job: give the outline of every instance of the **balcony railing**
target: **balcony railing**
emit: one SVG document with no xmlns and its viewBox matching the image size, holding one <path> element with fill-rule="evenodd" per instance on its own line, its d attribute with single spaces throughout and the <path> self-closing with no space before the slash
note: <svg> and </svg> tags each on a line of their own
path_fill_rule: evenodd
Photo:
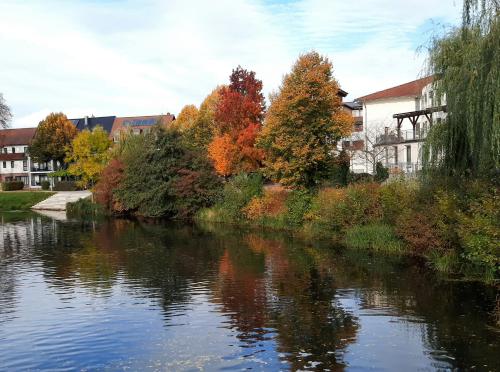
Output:
<svg viewBox="0 0 500 372">
<path fill-rule="evenodd" d="M 50 172 L 54 170 L 53 166 L 50 164 L 39 164 L 41 165 L 32 164 L 31 167 L 31 172 Z"/>
<path fill-rule="evenodd" d="M 399 135 L 393 132 L 379 135 L 376 136 L 376 145 L 388 145 L 401 143 L 409 141 L 415 141 L 424 140 L 427 135 L 427 131 L 422 129 L 413 131 L 413 130 L 400 131 Z"/>
</svg>

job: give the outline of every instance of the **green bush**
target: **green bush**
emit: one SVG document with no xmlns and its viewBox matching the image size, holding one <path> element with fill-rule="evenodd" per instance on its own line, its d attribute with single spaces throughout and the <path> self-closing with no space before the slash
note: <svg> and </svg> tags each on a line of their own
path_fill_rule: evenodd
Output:
<svg viewBox="0 0 500 372">
<path fill-rule="evenodd" d="M 56 181 L 53 188 L 54 191 L 74 191 L 78 190 L 78 188 L 75 182 L 76 181 Z"/>
<path fill-rule="evenodd" d="M 50 182 L 45 180 L 41 182 L 41 189 L 44 190 L 49 190 L 50 188 Z"/>
<path fill-rule="evenodd" d="M 347 180 L 349 184 L 364 183 L 370 183 L 374 181 L 374 177 L 371 174 L 367 173 L 352 173 L 352 172 L 348 174 Z"/>
<path fill-rule="evenodd" d="M 22 190 L 24 187 L 24 182 L 20 181 L 5 181 L 7 182 L 2 182 L 2 190 L 5 191 L 9 191 Z"/>
<path fill-rule="evenodd" d="M 402 214 L 410 209 L 415 201 L 416 195 L 416 185 L 417 184 L 402 180 L 396 180 L 380 186 L 380 201 L 382 209 L 383 218 L 386 223 L 394 225 Z"/>
<path fill-rule="evenodd" d="M 311 208 L 312 196 L 310 192 L 303 190 L 297 190 L 289 193 L 288 197 L 286 201 L 286 212 L 284 216 L 284 221 L 285 225 L 289 228 L 298 228 L 302 226 L 304 222 L 305 217 Z"/>
<path fill-rule="evenodd" d="M 376 170 L 374 178 L 374 181 L 381 183 L 388 179 L 389 177 L 389 172 L 388 168 L 384 167 L 381 162 L 377 162 L 376 165 Z"/>
<path fill-rule="evenodd" d="M 66 208 L 66 213 L 68 217 L 73 218 L 92 218 L 101 217 L 105 215 L 105 211 L 103 207 L 99 204 L 93 203 L 90 199 L 86 198 L 85 199 L 81 199 L 75 202 L 67 203 Z"/>
<path fill-rule="evenodd" d="M 346 230 L 345 243 L 349 248 L 364 249 L 377 251 L 381 251 L 389 253 L 401 253 L 406 250 L 402 241 L 398 239 L 394 231 L 393 227 L 385 224 L 369 224 L 362 226 L 355 226 Z"/>
</svg>

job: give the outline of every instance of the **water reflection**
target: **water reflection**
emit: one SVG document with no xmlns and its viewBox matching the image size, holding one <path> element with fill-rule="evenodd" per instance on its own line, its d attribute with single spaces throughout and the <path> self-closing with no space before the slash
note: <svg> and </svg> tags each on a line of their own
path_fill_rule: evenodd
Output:
<svg viewBox="0 0 500 372">
<path fill-rule="evenodd" d="M 63 222 L 37 215 L 3 215 L 0 233 L 0 365 L 10 369 L 165 369 L 172 370 L 242 368 L 278 370 L 411 369 L 497 369 L 500 350 L 498 334 L 489 316 L 495 295 L 494 289 L 475 284 L 440 281 L 424 268 L 401 260 L 371 257 L 361 252 L 338 250 L 316 244 L 308 244 L 285 235 L 242 231 L 225 227 L 142 223 L 125 220 L 114 220 L 97 223 L 72 221 Z"/>
</svg>

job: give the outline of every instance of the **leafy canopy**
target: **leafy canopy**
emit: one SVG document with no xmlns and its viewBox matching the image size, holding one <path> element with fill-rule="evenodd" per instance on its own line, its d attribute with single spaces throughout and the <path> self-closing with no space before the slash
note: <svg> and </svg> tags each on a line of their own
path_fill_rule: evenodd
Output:
<svg viewBox="0 0 500 372">
<path fill-rule="evenodd" d="M 53 160 L 58 161 L 62 164 L 66 156 L 66 151 L 74 137 L 77 135 L 77 129 L 67 118 L 63 113 L 51 113 L 43 120 L 39 124 L 29 150 L 32 158 L 38 162 L 45 162 Z"/>
<path fill-rule="evenodd" d="M 255 142 L 263 121 L 265 110 L 265 104 L 262 92 L 262 82 L 255 77 L 255 72 L 245 70 L 239 66 L 231 73 L 229 86 L 221 88 L 219 98 L 214 117 L 214 130 L 215 136 L 209 146 L 208 151 L 218 173 L 225 176 L 241 172 L 250 172 L 259 169 L 263 155 L 260 149 L 255 148 Z"/>
<path fill-rule="evenodd" d="M 353 124 L 353 118 L 342 109 L 341 99 L 338 95 L 339 87 L 332 73 L 332 65 L 329 60 L 314 51 L 299 57 L 291 72 L 285 76 L 278 93 L 271 96 L 271 104 L 258 143 L 265 151 L 265 174 L 271 178 L 285 185 L 302 186 L 308 187 L 316 185 L 321 179 L 327 178 L 334 161 L 336 143 L 340 138 L 350 134 Z"/>
<path fill-rule="evenodd" d="M 460 28 L 455 29 L 444 36 L 432 39 L 429 51 L 429 71 L 436 77 L 435 86 L 439 96 L 445 96 L 448 114 L 445 122 L 435 125 L 428 137 L 424 153 L 424 163 L 429 170 L 438 170 L 448 175 L 475 177 L 487 176 L 500 168 L 500 21 L 498 0 L 464 0 L 463 22 Z"/>
<path fill-rule="evenodd" d="M 108 134 L 104 131 L 102 127 L 98 126 L 91 131 L 87 130 L 82 131 L 74 138 L 68 151 L 65 161 L 69 164 L 68 173 L 78 178 L 77 184 L 82 187 L 91 187 L 97 182 L 103 170 L 106 166 L 110 158 L 110 148 L 112 143 L 109 139 Z"/>
</svg>

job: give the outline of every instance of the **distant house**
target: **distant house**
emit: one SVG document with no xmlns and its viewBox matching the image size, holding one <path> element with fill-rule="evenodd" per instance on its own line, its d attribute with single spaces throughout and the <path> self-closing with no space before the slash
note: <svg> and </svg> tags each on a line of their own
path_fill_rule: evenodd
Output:
<svg viewBox="0 0 500 372">
<path fill-rule="evenodd" d="M 351 136 L 344 138 L 341 143 L 341 149 L 347 151 L 350 156 L 350 168 L 353 173 L 364 173 L 366 167 L 364 158 L 361 153 L 365 146 L 363 119 L 363 107 L 361 103 L 356 101 L 350 102 L 343 102 L 343 109 L 347 112 L 354 118 L 354 127 Z"/>
<path fill-rule="evenodd" d="M 443 119 L 446 114 L 445 97 L 437 97 L 433 91 L 432 76 L 420 79 L 360 97 L 356 101 L 362 105 L 363 125 L 362 135 L 365 139 L 365 147 L 370 146 L 379 150 L 377 161 L 381 162 L 394 173 L 402 173 L 413 174 L 422 168 L 422 145 L 432 124 Z M 365 171 L 372 173 L 372 164 L 365 160 Z"/>
<path fill-rule="evenodd" d="M 164 126 L 168 126 L 175 120 L 175 116 L 169 113 L 163 115 L 144 116 L 128 117 L 117 117 L 114 121 L 112 127 L 110 131 L 110 136 L 114 142 L 118 142 L 122 133 L 127 133 L 140 134 L 148 132 L 154 125 L 159 124 Z"/>
<path fill-rule="evenodd" d="M 40 187 L 42 182 L 49 179 L 48 174 L 54 171 L 54 162 L 40 163 L 34 161 L 29 154 L 29 147 L 36 132 L 36 128 L 19 128 L 17 129 L 8 129 L 0 130 L 0 181 L 22 181 L 26 187 L 36 188 Z"/>
<path fill-rule="evenodd" d="M 86 129 L 92 131 L 95 127 L 99 126 L 103 128 L 110 135 L 116 116 L 96 117 L 90 117 L 86 116 L 83 118 L 73 119 L 69 119 L 76 127 L 80 132 Z"/>
</svg>

